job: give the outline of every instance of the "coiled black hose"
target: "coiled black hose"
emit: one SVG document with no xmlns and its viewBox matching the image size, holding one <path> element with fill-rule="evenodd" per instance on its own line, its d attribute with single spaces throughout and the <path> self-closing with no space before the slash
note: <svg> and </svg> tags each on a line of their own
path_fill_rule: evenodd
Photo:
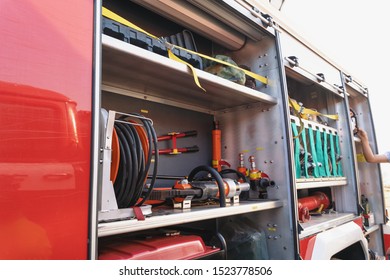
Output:
<svg viewBox="0 0 390 280">
<path fill-rule="evenodd" d="M 116 123 L 115 128 L 118 135 L 118 138 L 122 145 L 120 145 L 123 150 L 124 158 L 121 158 L 120 165 L 120 169 L 123 170 L 121 183 L 120 185 L 114 183 L 114 188 L 118 188 L 118 192 L 117 201 L 119 208 L 125 208 L 131 206 L 130 201 L 136 191 L 136 184 L 137 178 L 139 171 L 139 162 L 137 156 L 136 149 L 134 141 L 134 137 L 138 137 L 138 135 L 133 135 L 128 131 L 127 127 L 128 125 L 120 123 Z"/>
<path fill-rule="evenodd" d="M 143 128 L 146 134 L 149 145 L 147 156 L 146 158 L 138 132 L 131 123 L 127 124 L 122 122 L 115 122 L 114 128 L 117 132 L 120 152 L 120 159 L 117 179 L 115 180 L 114 185 L 115 193 L 119 209 L 142 205 L 149 195 L 154 185 L 157 176 L 158 152 L 154 153 L 154 169 L 150 185 L 146 193 L 144 190 L 144 186 L 152 160 L 153 154 L 153 147 L 157 152 L 157 137 L 150 120 L 141 118 L 143 124 Z M 125 120 L 126 116 L 119 119 L 121 120 Z M 132 114 L 134 115 L 143 116 L 136 114 Z"/>
<path fill-rule="evenodd" d="M 142 182 L 146 180 L 151 163 L 153 155 L 154 154 L 154 162 L 152 178 L 150 184 L 150 185 L 146 192 L 142 195 L 142 193 L 143 187 L 141 190 L 142 200 L 136 205 L 138 206 L 142 205 L 147 199 L 152 191 L 153 190 L 157 175 L 159 158 L 158 147 L 158 141 L 156 133 L 150 121 L 146 119 L 141 119 L 141 120 L 143 124 L 146 129 L 149 145 L 148 157 L 145 169 L 147 171 L 143 174 L 142 178 Z M 155 152 L 153 153 L 153 147 Z"/>
</svg>

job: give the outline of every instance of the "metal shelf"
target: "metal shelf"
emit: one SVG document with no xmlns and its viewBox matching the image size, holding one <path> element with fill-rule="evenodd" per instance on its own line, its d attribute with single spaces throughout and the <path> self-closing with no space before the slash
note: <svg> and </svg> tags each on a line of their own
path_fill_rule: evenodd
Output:
<svg viewBox="0 0 390 280">
<path fill-rule="evenodd" d="M 213 112 L 255 103 L 262 103 L 268 105 L 274 105 L 278 103 L 276 98 L 264 93 L 235 83 L 211 74 L 207 72 L 195 69 L 201 84 L 206 89 L 206 93 L 196 86 L 191 72 L 186 65 L 119 40 L 102 34 L 102 58 L 103 62 L 102 75 L 102 89 L 118 93 L 162 103 L 191 107 L 196 110 Z"/>
<path fill-rule="evenodd" d="M 373 225 L 373 226 L 366 228 L 366 232 L 363 234 L 366 236 L 370 234 L 376 232 L 374 231 L 379 231 L 380 229 L 379 225 Z"/>
<path fill-rule="evenodd" d="M 299 238 L 304 238 L 337 226 L 352 221 L 356 218 L 356 215 L 352 213 L 331 213 L 329 214 L 323 214 L 320 216 L 312 216 L 310 221 L 300 224 L 303 229 L 299 235 Z"/>
<path fill-rule="evenodd" d="M 170 209 L 158 210 L 158 208 L 154 209 L 151 217 L 147 217 L 142 222 L 135 219 L 103 223 L 98 224 L 98 237 L 100 237 L 149 229 L 198 221 L 215 218 L 266 210 L 278 208 L 283 206 L 283 202 L 278 200 L 257 200 L 255 201 L 243 201 L 235 205 L 227 205 L 226 207 L 212 206 L 199 206 L 188 209 Z"/>
<path fill-rule="evenodd" d="M 296 185 L 297 189 L 302 189 L 315 188 L 324 187 L 339 186 L 343 186 L 347 185 L 347 178 L 345 177 L 334 177 L 330 178 L 309 178 L 297 179 L 296 181 Z"/>
</svg>

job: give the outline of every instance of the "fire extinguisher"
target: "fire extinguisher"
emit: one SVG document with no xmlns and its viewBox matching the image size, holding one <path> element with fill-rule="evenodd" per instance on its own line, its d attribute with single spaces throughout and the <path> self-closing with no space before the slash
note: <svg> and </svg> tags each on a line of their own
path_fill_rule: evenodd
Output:
<svg viewBox="0 0 390 280">
<path fill-rule="evenodd" d="M 311 217 L 310 216 L 310 211 L 316 209 L 320 208 L 321 210 L 324 209 L 328 208 L 330 204 L 330 201 L 328 197 L 325 193 L 321 192 L 317 192 L 312 195 L 298 199 L 298 211 L 299 221 L 303 223 L 309 221 Z"/>
</svg>

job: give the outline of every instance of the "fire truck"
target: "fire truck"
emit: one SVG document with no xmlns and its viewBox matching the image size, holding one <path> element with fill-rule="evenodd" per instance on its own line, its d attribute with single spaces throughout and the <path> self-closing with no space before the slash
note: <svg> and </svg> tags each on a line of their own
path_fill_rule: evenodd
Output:
<svg viewBox="0 0 390 280">
<path fill-rule="evenodd" d="M 380 165 L 365 162 L 357 129 L 362 128 L 368 132 L 371 148 L 377 149 L 368 89 L 363 83 L 296 33 L 280 13 L 266 1 L 244 0 L 124 0 L 14 1 L 7 0 L 0 3 L 0 109 L 0 199 L 2 207 L 0 225 L 0 259 L 112 259 L 213 259 L 328 260 L 389 259 L 390 231 L 385 210 Z"/>
</svg>

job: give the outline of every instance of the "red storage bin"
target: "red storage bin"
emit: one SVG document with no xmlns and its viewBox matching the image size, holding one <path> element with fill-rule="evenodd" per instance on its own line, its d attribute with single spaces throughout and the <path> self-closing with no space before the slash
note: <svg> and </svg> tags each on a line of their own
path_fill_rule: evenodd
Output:
<svg viewBox="0 0 390 280">
<path fill-rule="evenodd" d="M 116 237 L 116 238 L 103 241 L 99 250 L 99 259 L 102 260 L 159 260 L 184 260 L 201 258 L 220 251 L 220 248 L 216 248 L 205 245 L 202 238 L 196 235 L 176 235 L 172 236 L 157 236 L 140 239 L 131 239 L 128 237 Z"/>
</svg>

